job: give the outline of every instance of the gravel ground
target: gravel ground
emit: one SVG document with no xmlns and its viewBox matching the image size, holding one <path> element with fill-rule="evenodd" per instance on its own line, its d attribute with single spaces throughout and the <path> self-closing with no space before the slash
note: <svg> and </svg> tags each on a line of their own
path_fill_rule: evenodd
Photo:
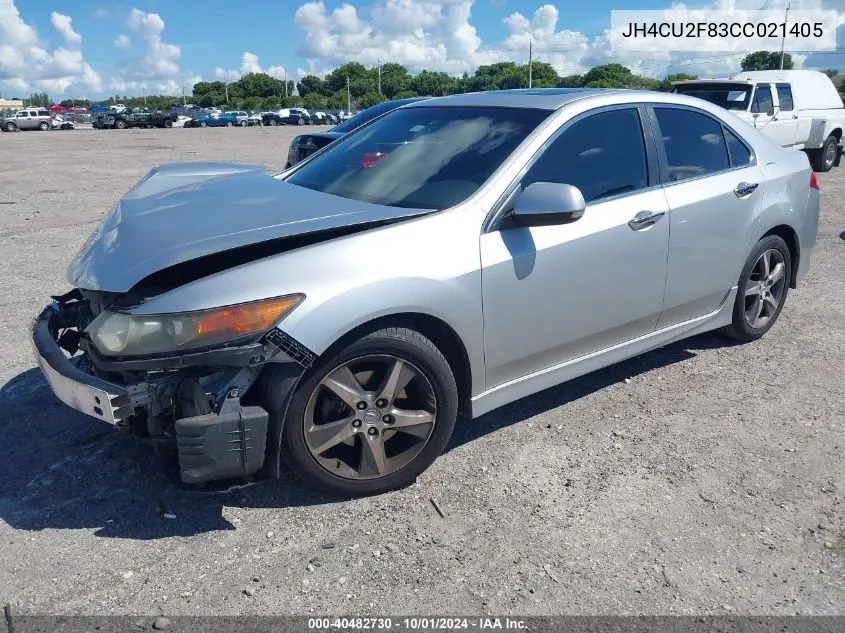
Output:
<svg viewBox="0 0 845 633">
<path fill-rule="evenodd" d="M 65 265 L 105 211 L 154 163 L 204 159 L 254 162 L 278 169 L 295 129 L 241 129 L 38 132 L 0 135 L 4 164 L 0 198 L 0 318 L 8 337 L 0 373 L 0 597 L 17 613 L 158 615 L 290 613 L 573 614 L 845 614 L 845 327 L 845 166 L 820 176 L 823 204 L 819 239 L 808 279 L 789 299 L 777 326 L 760 342 L 736 346 L 707 334 L 665 348 L 520 401 L 458 428 L 448 451 L 411 488 L 377 497 L 336 503 L 303 489 L 293 478 L 217 495 L 182 492 L 173 486 L 150 449 L 58 403 L 33 365 L 26 325 L 52 294 L 65 290 Z"/>
</svg>

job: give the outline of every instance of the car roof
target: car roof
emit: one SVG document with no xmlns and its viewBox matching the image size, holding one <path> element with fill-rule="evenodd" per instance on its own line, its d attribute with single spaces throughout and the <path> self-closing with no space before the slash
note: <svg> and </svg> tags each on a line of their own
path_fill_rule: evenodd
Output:
<svg viewBox="0 0 845 633">
<path fill-rule="evenodd" d="M 534 88 L 526 89 L 496 90 L 472 93 L 466 93 L 434 98 L 410 104 L 404 107 L 470 106 L 524 108 L 550 110 L 555 110 L 573 101 L 592 96 L 605 95 L 612 93 L 627 93 L 643 91 L 590 88 Z"/>
</svg>

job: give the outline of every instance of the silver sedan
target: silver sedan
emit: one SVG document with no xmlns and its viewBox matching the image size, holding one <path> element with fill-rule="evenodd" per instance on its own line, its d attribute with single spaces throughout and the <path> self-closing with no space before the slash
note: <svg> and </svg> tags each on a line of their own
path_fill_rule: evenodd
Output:
<svg viewBox="0 0 845 633">
<path fill-rule="evenodd" d="M 734 340 L 753 342 L 775 325 L 788 295 L 807 273 L 820 215 L 818 186 L 804 153 L 783 149 L 723 109 L 684 95 L 608 90 L 520 90 L 458 95 L 411 104 L 389 112 L 275 177 L 251 165 L 197 163 L 157 166 L 123 197 L 75 257 L 67 275 L 74 289 L 47 306 L 32 326 L 38 362 L 57 396 L 71 406 L 172 451 L 185 483 L 279 477 L 281 460 L 290 463 L 308 483 L 338 494 L 372 494 L 411 483 L 445 448 L 456 424 L 565 381 L 688 336 L 717 329 Z"/>
</svg>

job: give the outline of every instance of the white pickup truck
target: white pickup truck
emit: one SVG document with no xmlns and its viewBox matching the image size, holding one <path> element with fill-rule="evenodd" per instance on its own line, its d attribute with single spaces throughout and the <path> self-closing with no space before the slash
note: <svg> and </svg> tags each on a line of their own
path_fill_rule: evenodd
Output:
<svg viewBox="0 0 845 633">
<path fill-rule="evenodd" d="M 704 99 L 727 109 L 783 146 L 806 151 L 815 171 L 825 172 L 840 163 L 845 122 L 845 109 L 841 98 L 829 77 L 818 71 L 794 70 L 790 71 L 765 71 L 743 72 L 726 79 L 708 79 L 673 82 L 673 91 Z"/>
</svg>

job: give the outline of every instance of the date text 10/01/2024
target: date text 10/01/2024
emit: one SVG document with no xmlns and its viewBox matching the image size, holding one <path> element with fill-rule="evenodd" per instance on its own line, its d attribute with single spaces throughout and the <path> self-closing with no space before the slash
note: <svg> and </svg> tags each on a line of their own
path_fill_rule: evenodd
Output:
<svg viewBox="0 0 845 633">
<path fill-rule="evenodd" d="M 388 630 L 396 628 L 404 630 L 526 630 L 526 622 L 519 619 L 492 617 L 487 617 L 475 619 L 463 618 L 428 617 L 410 617 L 395 621 L 391 618 L 365 617 L 355 617 L 351 618 L 308 618 L 308 629 L 315 630 Z"/>
</svg>

